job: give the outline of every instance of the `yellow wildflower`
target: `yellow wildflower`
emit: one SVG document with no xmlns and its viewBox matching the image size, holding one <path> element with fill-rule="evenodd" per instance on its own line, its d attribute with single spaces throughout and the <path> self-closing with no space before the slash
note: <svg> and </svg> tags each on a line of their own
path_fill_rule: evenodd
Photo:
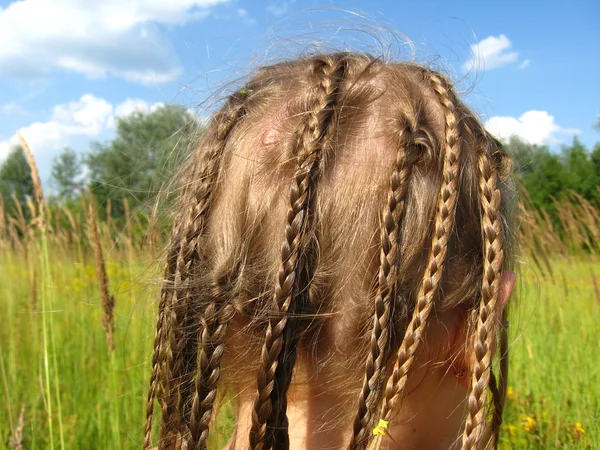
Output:
<svg viewBox="0 0 600 450">
<path fill-rule="evenodd" d="M 521 418 L 522 420 L 522 424 L 525 430 L 525 431 L 530 432 L 534 431 L 537 427 L 537 423 L 535 419 L 531 416 L 527 415 L 523 415 Z"/>
<path fill-rule="evenodd" d="M 509 399 L 513 399 L 515 394 L 513 387 L 509 386 L 507 389 L 507 396 Z"/>
<path fill-rule="evenodd" d="M 574 427 L 573 432 L 574 435 L 577 436 L 584 435 L 586 432 L 581 423 L 577 422 Z"/>
<path fill-rule="evenodd" d="M 506 424 L 504 427 L 509 436 L 511 436 L 511 437 L 516 435 L 517 427 L 513 424 Z"/>
<path fill-rule="evenodd" d="M 88 280 L 95 280 L 96 278 L 96 273 L 94 268 L 90 265 L 85 265 L 84 268 L 84 278 Z"/>
</svg>

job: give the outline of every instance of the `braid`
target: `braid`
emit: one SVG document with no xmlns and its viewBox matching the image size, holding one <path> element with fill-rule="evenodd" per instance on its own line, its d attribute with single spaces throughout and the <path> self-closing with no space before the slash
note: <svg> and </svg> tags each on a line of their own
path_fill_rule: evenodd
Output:
<svg viewBox="0 0 600 450">
<path fill-rule="evenodd" d="M 500 430 L 505 402 L 506 396 L 506 385 L 508 373 L 508 336 L 506 328 L 502 327 L 500 331 L 499 343 L 500 347 L 499 374 L 499 379 L 495 376 L 494 372 L 490 370 L 490 375 L 489 388 L 492 395 L 492 400 L 494 408 L 490 429 L 491 441 L 494 449 L 498 448 Z M 502 313 L 502 323 L 505 323 L 507 315 L 506 307 Z"/>
<path fill-rule="evenodd" d="M 371 339 L 371 348 L 366 361 L 366 372 L 359 400 L 358 412 L 355 417 L 353 435 L 349 445 L 350 449 L 364 447 L 368 441 L 371 431 L 369 427 L 372 417 L 372 410 L 378 403 L 382 373 L 388 354 L 388 349 L 390 338 L 391 317 L 393 316 L 393 304 L 395 296 L 395 286 L 399 261 L 399 227 L 405 208 L 405 199 L 408 188 L 408 181 L 411 171 L 411 165 L 407 164 L 407 147 L 413 144 L 414 139 L 410 125 L 401 130 L 400 144 L 390 182 L 390 190 L 386 207 L 382 218 L 380 264 Z"/>
<path fill-rule="evenodd" d="M 314 60 L 311 69 L 312 75 L 318 79 L 306 122 L 301 128 L 297 142 L 299 153 L 297 157 L 298 167 L 293 178 L 290 194 L 290 208 L 287 215 L 287 222 L 281 254 L 281 265 L 274 297 L 274 315 L 268 325 L 261 356 L 262 364 L 258 371 L 257 380 L 258 394 L 254 404 L 250 437 L 250 447 L 254 450 L 270 449 L 273 444 L 273 428 L 282 430 L 278 435 L 277 448 L 284 448 L 288 446 L 286 409 L 287 405 L 285 399 L 295 360 L 295 342 L 285 341 L 291 331 L 286 330 L 289 315 L 298 309 L 296 294 L 300 289 L 296 286 L 304 250 L 306 231 L 309 225 L 310 206 L 319 172 L 325 137 L 334 114 L 334 106 L 337 100 L 339 83 L 343 78 L 345 71 L 342 53 L 337 59 L 326 57 L 319 57 Z M 276 371 L 280 365 L 284 370 Z"/>
<path fill-rule="evenodd" d="M 184 395 L 179 402 L 179 392 L 189 390 L 190 379 L 195 369 L 195 352 L 193 348 L 195 344 L 185 332 L 190 322 L 188 312 L 190 293 L 190 269 L 198 256 L 197 242 L 203 231 L 205 219 L 212 199 L 213 186 L 218 176 L 221 156 L 228 134 L 243 113 L 242 102 L 244 97 L 236 93 L 231 97 L 222 111 L 215 115 L 213 125 L 207 132 L 205 142 L 210 143 L 205 155 L 200 164 L 192 167 L 189 176 L 190 184 L 183 193 L 183 204 L 185 209 L 184 220 L 176 224 L 173 232 L 159 309 L 151 385 L 148 397 L 146 429 L 144 448 L 150 446 L 153 401 L 158 389 L 158 377 L 161 376 L 163 384 L 162 399 L 161 448 L 172 448 L 176 445 L 177 435 L 180 431 L 180 413 L 177 409 L 178 405 L 183 406 L 188 402 Z M 197 178 L 199 183 L 196 188 Z"/>
<path fill-rule="evenodd" d="M 498 382 L 494 373 L 491 369 L 490 371 L 489 389 L 492 396 L 492 402 L 494 409 L 492 418 L 492 422 L 489 433 L 492 436 L 486 437 L 487 441 L 491 441 L 495 450 L 498 444 L 499 434 L 499 428 L 501 424 L 502 420 L 501 413 L 502 406 L 501 405 L 502 400 Z"/>
<path fill-rule="evenodd" d="M 452 231 L 457 200 L 460 151 L 459 134 L 454 102 L 454 95 L 450 90 L 446 81 L 436 74 L 430 73 L 429 78 L 443 108 L 445 121 L 445 142 L 443 171 L 433 237 L 428 261 L 418 295 L 412 317 L 408 325 L 402 342 L 398 351 L 396 360 L 386 386 L 381 413 L 381 419 L 390 420 L 394 407 L 402 395 L 406 382 L 409 370 L 414 360 L 417 348 L 424 333 L 428 318 L 434 304 L 434 298 L 442 276 L 449 238 Z"/>
<path fill-rule="evenodd" d="M 234 308 L 230 303 L 218 309 L 217 304 L 213 301 L 207 307 L 202 317 L 200 356 L 200 369 L 191 408 L 190 429 L 190 436 L 187 446 L 187 450 L 206 450 L 208 441 L 209 429 L 220 373 L 221 359 L 224 348 L 224 340 L 228 325 L 234 314 Z"/>
<path fill-rule="evenodd" d="M 165 353 L 163 335 L 165 331 L 165 326 L 166 306 L 169 301 L 171 290 L 166 288 L 166 281 L 162 289 L 158 310 L 157 324 L 152 361 L 152 369 L 150 381 L 150 387 L 148 392 L 146 410 L 146 418 L 143 448 L 141 449 L 146 450 L 151 446 L 152 422 L 154 410 L 154 400 L 157 394 L 159 374 L 159 368 Z M 167 267 L 165 271 L 165 281 L 168 280 L 168 274 L 173 273 L 175 266 L 175 262 L 176 252 L 170 251 L 167 260 Z"/>
<path fill-rule="evenodd" d="M 475 364 L 472 374 L 470 395 L 468 401 L 468 415 L 465 425 L 462 444 L 462 449 L 476 449 L 484 437 L 485 427 L 486 392 L 490 384 L 491 370 L 494 342 L 496 335 L 495 330 L 497 319 L 497 299 L 503 261 L 503 236 L 501 227 L 500 210 L 501 195 L 497 185 L 497 172 L 492 166 L 485 152 L 481 152 L 478 159 L 480 174 L 480 188 L 482 204 L 482 231 L 484 239 L 484 249 L 483 272 L 481 292 L 482 293 L 475 336 Z M 496 410 L 500 409 L 501 402 L 496 401 Z"/>
<path fill-rule="evenodd" d="M 495 434 L 495 442 L 496 448 L 498 444 L 500 427 L 502 423 L 502 417 L 505 404 L 508 378 L 509 367 L 508 352 L 508 330 L 504 325 L 500 331 L 500 352 L 499 371 L 498 394 L 498 400 L 494 417 L 495 419 L 492 424 L 492 428 Z M 504 307 L 502 314 L 502 321 L 503 325 L 507 323 L 508 312 L 508 308 Z"/>
<path fill-rule="evenodd" d="M 169 334 L 169 328 L 172 324 L 166 320 L 169 310 L 172 293 L 173 277 L 176 269 L 177 257 L 179 250 L 179 243 L 176 238 L 181 230 L 180 222 L 177 222 L 172 233 L 164 276 L 164 282 L 161 291 L 160 301 L 158 308 L 157 327 L 155 335 L 150 384 L 147 400 L 146 412 L 145 435 L 142 450 L 149 449 L 151 442 L 152 425 L 154 409 L 154 400 L 159 392 L 159 379 L 169 351 L 167 339 Z M 161 396 L 160 401 L 163 414 L 165 410 L 164 396 Z M 161 381 L 163 389 L 166 377 L 163 376 Z"/>
<path fill-rule="evenodd" d="M 188 331 L 187 336 L 183 336 L 184 341 L 181 353 L 183 360 L 183 371 L 180 378 L 180 415 L 189 425 L 190 413 L 196 384 L 194 380 L 197 370 L 198 337 L 202 336 L 201 326 L 207 319 L 199 320 L 200 316 L 195 310 L 189 310 L 189 306 L 185 310 L 184 325 L 183 329 Z M 245 102 L 255 86 L 251 83 L 231 95 L 222 111 L 217 114 L 214 118 L 216 125 L 213 136 L 209 139 L 217 145 L 217 150 L 221 155 L 233 128 L 246 113 Z M 199 258 L 198 241 L 201 237 L 205 219 L 209 215 L 210 203 L 206 203 L 202 210 L 197 208 L 198 212 L 204 212 L 197 215 L 198 219 L 196 231 L 187 245 L 197 250 L 191 256 L 195 256 L 187 268 L 188 283 L 183 283 L 188 306 L 192 297 L 193 280 L 191 272 L 192 264 L 198 264 Z M 208 176 L 213 179 L 204 183 L 209 187 L 215 183 L 219 175 L 221 158 L 209 158 L 209 162 L 217 162 L 216 166 L 212 170 L 203 168 L 202 174 L 193 176 L 193 179 L 199 178 L 203 180 Z M 203 202 L 201 198 L 197 195 L 193 201 L 199 205 Z M 222 317 L 219 313 L 215 315 L 209 315 L 208 319 Z M 217 285 L 216 296 L 222 294 Z"/>
</svg>

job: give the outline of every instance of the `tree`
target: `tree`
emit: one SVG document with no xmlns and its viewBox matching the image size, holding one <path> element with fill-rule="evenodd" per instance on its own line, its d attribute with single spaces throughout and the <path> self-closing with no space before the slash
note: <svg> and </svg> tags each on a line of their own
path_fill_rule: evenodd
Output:
<svg viewBox="0 0 600 450">
<path fill-rule="evenodd" d="M 588 200 L 593 200 L 597 198 L 597 194 L 596 187 L 600 179 L 596 170 L 595 164 L 593 160 L 585 147 L 577 137 L 575 137 L 571 146 L 563 147 L 563 153 L 568 174 L 568 182 L 564 189 L 569 189 L 578 193 Z"/>
<path fill-rule="evenodd" d="M 58 191 L 58 196 L 63 199 L 68 199 L 74 196 L 77 192 L 78 184 L 76 180 L 81 174 L 81 166 L 76 153 L 71 148 L 66 148 L 54 159 L 51 174 L 54 185 L 55 184 Z"/>
<path fill-rule="evenodd" d="M 558 155 L 548 153 L 541 160 L 538 169 L 523 179 L 523 185 L 531 197 L 534 206 L 552 211 L 555 209 L 551 198 L 561 198 L 562 194 L 565 193 L 569 178 L 568 172 Z"/>
<path fill-rule="evenodd" d="M 0 168 L 0 193 L 4 200 L 5 205 L 13 204 L 11 197 L 13 194 L 21 204 L 25 204 L 27 196 L 32 197 L 34 196 L 33 182 L 31 176 L 31 171 L 28 164 L 21 147 L 16 145 L 9 154 L 9 155 Z M 12 208 L 7 209 L 10 212 Z"/>
<path fill-rule="evenodd" d="M 117 126 L 117 135 L 113 141 L 106 143 L 93 143 L 91 152 L 85 161 L 90 171 L 91 187 L 101 206 L 109 198 L 114 199 L 112 210 L 115 217 L 121 216 L 125 213 L 121 200 L 126 197 L 130 203 L 134 207 L 152 200 L 164 184 L 169 181 L 179 166 L 183 156 L 191 140 L 197 136 L 200 130 L 196 121 L 182 105 L 166 105 L 146 114 L 138 112 L 119 119 Z"/>
<path fill-rule="evenodd" d="M 526 143 L 517 136 L 512 136 L 505 146 L 507 150 L 512 157 L 515 163 L 516 176 L 522 179 L 526 177 L 530 174 L 538 170 L 543 161 L 549 153 L 549 147 Z"/>
</svg>

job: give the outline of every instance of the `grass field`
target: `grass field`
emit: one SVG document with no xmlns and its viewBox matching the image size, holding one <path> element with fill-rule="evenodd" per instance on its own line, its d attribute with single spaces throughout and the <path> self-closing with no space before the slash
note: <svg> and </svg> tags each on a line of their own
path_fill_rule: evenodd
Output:
<svg viewBox="0 0 600 450">
<path fill-rule="evenodd" d="M 42 274 L 36 272 L 36 304 L 32 305 L 32 293 L 29 283 L 38 250 L 31 252 L 27 263 L 24 253 L 5 250 L 0 254 L 0 295 L 3 321 L 0 330 L 0 399 L 0 448 L 8 448 L 12 430 L 18 427 L 20 409 L 24 408 L 23 422 L 24 448 L 39 449 L 53 448 L 82 449 L 110 448 L 127 449 L 139 448 L 143 432 L 144 404 L 153 336 L 158 266 L 118 250 L 109 251 L 106 257 L 111 290 L 115 295 L 115 353 L 110 356 L 102 325 L 102 312 L 92 254 L 85 256 L 86 263 L 74 262 L 74 255 L 51 248 L 49 280 L 46 291 L 41 293 Z M 600 341 L 600 305 L 597 291 L 594 287 L 595 277 L 600 277 L 600 262 L 589 258 L 552 261 L 553 280 L 523 261 L 511 319 L 511 370 L 507 408 L 503 430 L 502 448 L 600 448 L 600 365 L 598 361 Z M 52 412 L 52 435 L 48 418 L 49 408 Z M 44 346 L 44 317 L 47 341 Z"/>
<path fill-rule="evenodd" d="M 26 226 L 21 219 L 21 235 L 17 234 L 18 223 L 0 230 L 0 449 L 140 449 L 143 436 L 145 396 L 149 373 L 161 268 L 145 245 L 131 246 L 131 229 L 119 234 L 106 223 L 101 224 L 100 231 L 109 289 L 114 296 L 114 352 L 110 353 L 103 325 L 105 299 L 98 288 L 98 262 L 81 226 L 71 234 L 80 237 L 73 243 L 63 231 L 40 232 L 34 224 Z M 600 228 L 600 215 L 587 206 L 571 203 L 569 217 L 577 217 L 588 207 L 587 219 L 571 224 L 565 218 L 566 232 L 559 238 L 544 217 L 523 213 L 523 250 L 518 269 L 518 286 L 511 304 L 510 335 L 511 363 L 507 407 L 502 428 L 501 449 L 600 449 L 600 277 L 600 252 L 595 250 L 594 237 Z M 225 411 L 212 437 L 217 449 L 225 440 L 234 418 Z"/>
</svg>

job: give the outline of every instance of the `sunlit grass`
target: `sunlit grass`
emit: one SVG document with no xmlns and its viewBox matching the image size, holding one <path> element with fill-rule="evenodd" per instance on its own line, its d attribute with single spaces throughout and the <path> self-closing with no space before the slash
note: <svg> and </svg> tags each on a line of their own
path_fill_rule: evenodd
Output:
<svg viewBox="0 0 600 450">
<path fill-rule="evenodd" d="M 150 261 L 140 262 L 131 267 L 128 256 L 109 252 L 107 266 L 112 291 L 116 296 L 115 351 L 112 362 L 102 327 L 102 310 L 96 285 L 92 255 L 88 255 L 87 263 L 72 262 L 71 254 L 51 249 L 48 290 L 53 299 L 53 308 L 45 313 L 54 330 L 55 350 L 57 376 L 50 381 L 59 383 L 65 448 L 87 449 L 110 448 L 139 449 L 143 435 L 145 391 L 148 377 L 154 325 L 157 271 Z M 502 448 L 598 448 L 596 442 L 600 437 L 600 366 L 597 361 L 600 342 L 600 306 L 592 282 L 592 270 L 600 276 L 600 262 L 583 259 L 551 262 L 556 278 L 543 280 L 527 265 L 521 271 L 518 293 L 511 317 L 511 370 L 507 406 L 502 432 Z M 51 446 L 46 400 L 41 306 L 31 309 L 31 291 L 26 282 L 30 268 L 21 255 L 4 251 L 0 260 L 0 297 L 2 301 L 3 323 L 0 329 L 1 362 L 6 381 L 1 377 L 0 448 L 7 448 L 12 424 L 16 423 L 21 405 L 25 405 L 25 448 L 45 449 Z M 232 425 L 231 410 L 226 408 L 220 416 L 218 441 L 223 442 Z M 55 447 L 60 442 L 56 408 L 52 417 L 56 426 L 52 429 Z"/>
<path fill-rule="evenodd" d="M 593 285 L 593 273 L 600 276 L 600 262 L 584 257 L 552 262 L 554 277 L 540 278 L 533 269 L 523 265 L 516 303 L 511 320 L 511 360 L 507 407 L 504 418 L 502 448 L 600 448 L 600 367 L 598 360 L 600 353 L 600 302 Z"/>
<path fill-rule="evenodd" d="M 92 258 L 87 264 L 72 262 L 58 252 L 50 260 L 51 283 L 47 286 L 48 294 L 53 297 L 53 307 L 44 309 L 41 304 L 32 309 L 27 274 L 30 269 L 23 258 L 3 252 L 0 256 L 0 293 L 3 320 L 0 329 L 0 347 L 5 380 L 0 377 L 2 399 L 0 409 L 0 448 L 7 448 L 12 424 L 16 423 L 21 405 L 25 405 L 25 448 L 47 448 L 60 446 L 59 412 L 61 413 L 65 449 L 138 448 L 143 431 L 143 402 L 149 370 L 155 313 L 154 300 L 156 291 L 151 283 L 156 277 L 150 264 L 141 263 L 134 267 L 118 262 L 109 263 L 107 269 L 117 301 L 115 320 L 115 354 L 110 356 L 102 327 L 102 310 L 96 285 Z M 45 381 L 43 333 L 43 317 L 54 329 L 54 347 L 48 346 L 50 385 Z M 52 396 L 52 433 L 48 417 L 48 387 Z M 57 383 L 61 403 L 57 403 L 53 383 Z M 148 283 L 138 282 L 143 277 Z M 52 363 L 55 357 L 56 368 Z"/>
<path fill-rule="evenodd" d="M 129 228 L 123 234 L 106 223 L 99 225 L 110 293 L 115 296 L 114 352 L 110 353 L 102 324 L 104 314 L 96 274 L 97 264 L 79 221 L 70 217 L 71 229 L 61 229 L 56 225 L 47 233 L 36 223 L 27 224 L 22 213 L 0 232 L 0 308 L 2 320 L 0 330 L 0 449 L 8 449 L 10 436 L 18 426 L 20 409 L 24 407 L 24 449 L 63 448 L 67 449 L 140 448 L 143 439 L 145 400 L 153 345 L 160 267 L 146 244 L 132 242 L 136 237 Z M 563 234 L 558 233 L 548 219 L 526 207 L 522 209 L 522 247 L 517 290 L 511 304 L 510 335 L 510 376 L 507 403 L 501 437 L 501 449 L 600 448 L 600 363 L 600 213 L 579 197 L 560 205 Z M 213 448 L 220 448 L 226 440 L 234 422 L 232 405 L 225 403 L 211 435 Z"/>
</svg>

